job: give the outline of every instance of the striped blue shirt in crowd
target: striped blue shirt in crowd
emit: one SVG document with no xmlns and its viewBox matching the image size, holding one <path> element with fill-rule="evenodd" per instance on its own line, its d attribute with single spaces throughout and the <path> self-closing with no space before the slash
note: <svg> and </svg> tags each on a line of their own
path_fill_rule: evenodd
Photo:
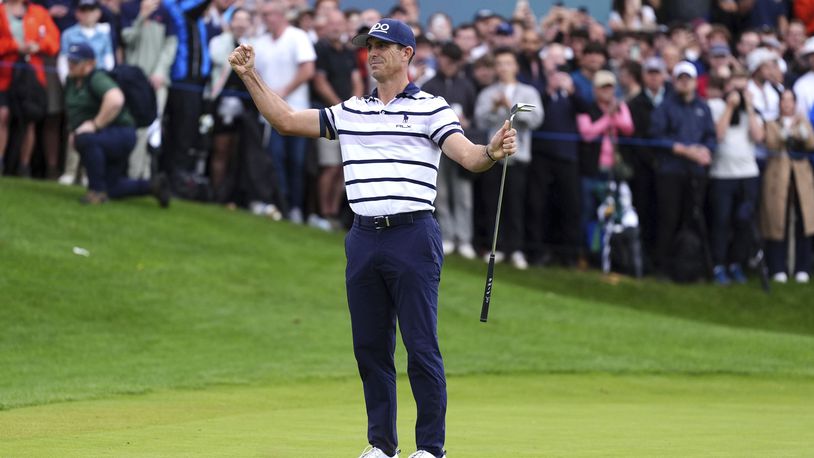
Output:
<svg viewBox="0 0 814 458">
<path fill-rule="evenodd" d="M 443 142 L 454 133 L 463 133 L 459 119 L 443 98 L 432 96 L 411 83 L 387 105 L 381 101 L 376 90 L 369 96 L 351 98 L 337 105 L 320 110 L 320 136 L 340 141 L 347 195 L 352 211 L 361 216 L 376 216 L 434 209 L 437 176 Z"/>
</svg>

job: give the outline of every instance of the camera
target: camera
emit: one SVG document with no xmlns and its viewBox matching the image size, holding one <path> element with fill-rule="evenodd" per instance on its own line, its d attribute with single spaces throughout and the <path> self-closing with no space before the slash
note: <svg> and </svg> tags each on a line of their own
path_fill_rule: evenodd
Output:
<svg viewBox="0 0 814 458">
<path fill-rule="evenodd" d="M 730 121 L 730 125 L 735 126 L 740 124 L 740 117 L 741 113 L 746 111 L 746 103 L 744 94 L 744 90 L 734 90 L 736 91 L 731 91 L 725 94 L 724 100 L 728 100 L 729 95 L 733 92 L 737 92 L 739 96 L 740 100 L 738 105 L 735 109 L 731 117 Z"/>
</svg>

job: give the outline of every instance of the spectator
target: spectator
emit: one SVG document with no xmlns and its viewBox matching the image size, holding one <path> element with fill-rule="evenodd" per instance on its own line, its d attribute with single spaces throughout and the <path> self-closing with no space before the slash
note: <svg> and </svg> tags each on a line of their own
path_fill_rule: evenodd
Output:
<svg viewBox="0 0 814 458">
<path fill-rule="evenodd" d="M 760 46 L 760 35 L 754 30 L 746 30 L 740 36 L 736 48 L 739 57 L 744 68 L 748 67 L 746 59 L 749 54 Z"/>
<path fill-rule="evenodd" d="M 616 145 L 619 135 L 631 135 L 634 128 L 630 112 L 626 104 L 615 97 L 617 82 L 615 76 L 607 70 L 599 70 L 594 76 L 593 83 L 595 95 L 595 102 L 583 107 L 584 111 L 577 114 L 577 124 L 580 135 L 584 142 L 581 153 L 580 166 L 582 229 L 589 246 L 593 233 L 591 226 L 597 222 L 597 208 L 604 199 L 609 180 L 625 179 L 622 177 L 613 177 L 613 168 L 620 159 L 616 153 Z"/>
<path fill-rule="evenodd" d="M 517 49 L 519 44 L 515 34 L 515 26 L 509 22 L 502 22 L 497 27 L 494 34 L 493 45 L 494 49 L 501 48 L 506 48 Z"/>
<path fill-rule="evenodd" d="M 279 0 L 271 0 L 263 4 L 261 11 L 268 31 L 258 38 L 255 44 L 257 69 L 266 84 L 285 99 L 296 111 L 310 108 L 308 85 L 314 74 L 316 56 L 313 46 L 304 31 L 291 26 L 285 16 L 285 4 Z M 300 224 L 304 222 L 303 208 L 304 202 L 306 139 L 301 137 L 284 136 L 272 128 L 268 149 L 273 159 L 281 189 L 287 208 L 288 218 L 293 222 Z"/>
<path fill-rule="evenodd" d="M 690 63 L 685 61 L 677 64 L 673 71 L 674 92 L 667 95 L 664 100 L 652 113 L 650 131 L 652 137 L 661 141 L 666 149 L 659 161 L 656 184 L 656 195 L 659 211 L 658 220 L 659 224 L 657 239 L 659 266 L 664 273 L 669 273 L 673 254 L 674 238 L 679 229 L 690 222 L 703 207 L 706 183 L 706 168 L 711 160 L 711 152 L 716 148 L 716 136 L 714 123 L 708 106 L 696 96 L 697 69 Z"/>
<path fill-rule="evenodd" d="M 630 183 L 634 206 L 638 214 L 640 223 L 640 232 L 645 254 L 645 264 L 649 269 L 655 257 L 656 230 L 657 225 L 656 188 L 656 174 L 658 163 L 658 155 L 651 144 L 640 144 L 632 146 L 626 150 L 626 160 L 633 170 L 633 176 Z M 643 82 L 643 89 L 638 95 L 628 102 L 634 126 L 634 137 L 641 139 L 650 139 L 651 113 L 663 102 L 669 90 L 666 84 L 666 69 L 664 63 L 659 58 L 653 57 L 645 61 L 642 78 Z"/>
<path fill-rule="evenodd" d="M 602 69 L 603 69 L 606 63 L 606 56 L 604 47 L 600 43 L 592 42 L 586 46 L 579 61 L 579 70 L 571 74 L 576 90 L 577 97 L 587 106 L 594 102 L 594 89 L 593 82 L 595 74 Z"/>
<path fill-rule="evenodd" d="M 747 26 L 754 28 L 769 27 L 777 31 L 783 36 L 786 32 L 789 24 L 788 19 L 789 8 L 786 1 L 768 0 L 751 0 L 751 6 L 745 11 L 747 19 Z"/>
<path fill-rule="evenodd" d="M 334 11 L 327 14 L 327 35 L 315 45 L 316 69 L 313 82 L 314 93 L 324 106 L 334 106 L 352 97 L 361 97 L 364 91 L 360 74 L 356 67 L 355 54 L 346 41 L 342 33 L 346 20 L 340 11 Z M 338 143 L 320 137 L 316 142 L 320 172 L 318 187 L 320 213 L 329 223 L 327 227 L 322 220 L 313 219 L 324 228 L 332 226 L 338 227 L 342 200 L 344 195 L 344 184 L 342 164 L 343 160 Z"/>
<path fill-rule="evenodd" d="M 175 59 L 178 46 L 178 37 L 167 7 L 163 0 L 134 0 L 122 4 L 122 42 L 124 46 L 125 61 L 130 65 L 138 66 L 147 76 L 156 93 L 158 112 L 156 126 L 160 126 L 160 121 L 167 101 L 170 78 L 170 69 Z M 138 129 L 136 146 L 130 158 L 128 174 L 131 178 L 149 178 L 151 173 L 151 159 L 147 152 L 147 129 Z"/>
<path fill-rule="evenodd" d="M 799 18 L 805 25 L 807 34 L 814 34 L 814 0 L 794 0 L 792 3 L 795 17 Z"/>
<path fill-rule="evenodd" d="M 512 265 L 519 269 L 526 269 L 528 264 L 523 251 L 524 232 L 525 228 L 524 217 L 525 206 L 523 199 L 526 194 L 527 168 L 531 158 L 531 130 L 537 128 L 543 122 L 543 109 L 539 94 L 533 87 L 517 82 L 517 76 L 519 71 L 515 54 L 511 49 L 501 48 L 495 51 L 495 67 L 498 79 L 496 83 L 484 89 L 478 96 L 475 111 L 476 122 L 481 129 L 488 130 L 490 136 L 499 129 L 504 120 L 508 119 L 510 108 L 517 102 L 530 103 L 537 107 L 534 111 L 518 114 L 515 119 L 514 127 L 517 131 L 518 151 L 509 163 L 511 179 L 506 181 L 504 214 L 500 216 L 504 220 L 498 245 L 501 260 L 505 258 L 505 252 L 509 254 Z M 484 174 L 483 186 L 495 192 L 485 191 L 483 195 L 492 196 L 496 195 L 500 184 L 501 167 L 495 167 Z M 491 215 L 496 215 L 496 202 L 487 202 L 485 207 Z M 491 216 L 490 225 L 495 222 Z M 495 257 L 497 263 L 498 257 L 497 251 Z"/>
<path fill-rule="evenodd" d="M 203 113 L 203 89 L 211 70 L 211 62 L 208 50 L 200 43 L 208 43 L 209 39 L 204 16 L 212 0 L 198 0 L 180 1 L 176 0 L 165 3 L 178 38 L 177 50 L 170 71 L 170 83 L 164 115 L 166 128 L 163 133 L 162 149 L 160 169 L 168 174 L 177 193 L 185 189 L 184 183 L 190 175 L 196 174 L 196 166 L 204 160 L 200 156 L 200 152 L 203 148 L 201 143 L 206 136 L 199 133 L 202 129 L 200 120 Z"/>
<path fill-rule="evenodd" d="M 102 14 L 98 0 L 79 0 L 76 12 L 77 23 L 64 31 L 61 36 L 61 50 L 58 61 L 58 68 L 60 79 L 64 82 L 68 72 L 66 52 L 72 43 L 86 42 L 93 48 L 96 55 L 97 69 L 112 70 L 116 63 L 114 53 L 111 27 L 109 23 L 99 23 Z"/>
<path fill-rule="evenodd" d="M 453 27 L 451 18 L 446 13 L 440 12 L 436 12 L 430 16 L 427 22 L 427 35 L 430 40 L 437 43 L 442 44 L 452 40 Z"/>
<path fill-rule="evenodd" d="M 631 60 L 627 60 L 620 66 L 619 73 L 619 88 L 621 91 L 621 95 L 624 100 L 628 101 L 635 97 L 641 92 L 642 86 L 642 66 L 638 62 Z"/>
<path fill-rule="evenodd" d="M 231 202 L 227 193 L 226 178 L 237 146 L 241 122 L 246 113 L 254 113 L 253 104 L 245 96 L 246 89 L 239 77 L 233 73 L 227 61 L 228 57 L 237 46 L 248 39 L 252 17 L 248 11 L 238 8 L 231 15 L 228 31 L 213 37 L 209 44 L 209 51 L 213 64 L 210 84 L 211 88 L 210 98 L 214 109 L 213 143 L 209 164 L 209 174 L 216 201 L 223 203 Z"/>
<path fill-rule="evenodd" d="M 478 36 L 475 27 L 469 23 L 464 23 L 455 28 L 453 39 L 454 43 L 463 51 L 465 62 L 472 62 L 473 60 L 472 52 L 478 45 Z"/>
<path fill-rule="evenodd" d="M 710 78 L 728 79 L 736 67 L 740 67 L 740 63 L 731 54 L 729 46 L 725 44 L 716 43 L 710 46 L 709 54 L 708 67 L 708 72 L 698 77 L 698 94 L 704 98 L 708 98 L 707 89 Z"/>
<path fill-rule="evenodd" d="M 773 152 L 767 163 L 764 175 L 761 208 L 761 232 L 767 241 L 766 250 L 769 271 L 775 281 L 782 283 L 788 282 L 787 265 L 788 244 L 791 239 L 787 225 L 793 211 L 795 223 L 794 231 L 795 280 L 800 283 L 808 283 L 810 278 L 812 251 L 811 237 L 814 233 L 814 175 L 806 156 L 814 147 L 814 131 L 807 117 L 795 111 L 794 93 L 786 89 L 781 96 L 780 116 L 777 120 L 767 123 L 766 136 L 767 147 Z"/>
<path fill-rule="evenodd" d="M 542 39 L 535 29 L 528 29 L 523 32 L 520 44 L 520 52 L 518 53 L 519 73 L 518 78 L 520 82 L 533 86 L 542 94 L 546 89 L 546 77 L 542 60 L 540 54 L 542 47 Z"/>
<path fill-rule="evenodd" d="M 660 0 L 661 5 L 658 12 L 658 16 L 662 24 L 681 23 L 686 23 L 694 20 L 698 18 L 704 18 L 709 16 L 712 2 L 717 0 L 684 0 L 682 1 Z"/>
<path fill-rule="evenodd" d="M 799 53 L 808 65 L 809 70 L 795 82 L 793 88 L 797 102 L 798 111 L 802 114 L 809 117 L 814 107 L 814 37 L 807 39 L 803 47 Z"/>
<path fill-rule="evenodd" d="M 410 79 L 416 86 L 420 87 L 435 76 L 436 72 L 436 64 L 434 50 L 434 45 L 425 35 L 416 35 L 416 48 L 414 56 L 408 70 Z"/>
<path fill-rule="evenodd" d="M 753 239 L 753 228 L 759 183 L 759 171 L 756 159 L 756 144 L 764 141 L 764 130 L 763 121 L 752 103 L 753 93 L 747 89 L 748 74 L 740 71 L 732 75 L 724 88 L 723 97 L 710 99 L 708 103 L 715 126 L 718 143 L 711 160 L 709 197 L 711 220 L 710 234 L 714 281 L 720 285 L 726 285 L 733 281 L 740 283 L 747 282 L 742 266 L 749 256 L 749 249 Z"/>
<path fill-rule="evenodd" d="M 655 11 L 648 5 L 642 5 L 642 0 L 614 0 L 613 3 L 609 21 L 610 29 L 615 32 L 622 31 L 651 31 L 655 29 L 657 25 Z"/>
<path fill-rule="evenodd" d="M 532 159 L 530 165 L 527 199 L 527 231 L 528 237 L 527 248 L 532 264 L 545 264 L 550 255 L 558 256 L 565 265 L 575 265 L 580 249 L 580 219 L 578 145 L 574 140 L 578 134 L 576 120 L 578 101 L 570 75 L 564 71 L 564 46 L 555 43 L 546 46 L 544 63 L 547 85 L 542 99 L 545 116 L 538 133 L 532 141 Z M 549 253 L 544 247 L 549 243 L 560 248 Z"/>
<path fill-rule="evenodd" d="M 44 56 L 54 56 L 58 50 L 60 36 L 59 31 L 45 8 L 22 0 L 8 0 L 0 4 L 0 176 L 6 165 L 4 161 L 6 148 L 8 143 L 11 117 L 10 94 L 14 66 L 25 59 L 34 69 L 37 80 L 45 92 L 46 79 L 43 61 Z M 35 142 L 35 119 L 21 119 L 22 140 L 20 146 L 19 163 L 17 172 L 21 177 L 31 177 L 31 159 Z"/>
<path fill-rule="evenodd" d="M 70 45 L 68 52 L 69 71 L 65 94 L 68 126 L 73 143 L 81 156 L 88 174 L 89 192 L 80 200 L 86 204 L 102 204 L 110 198 L 114 199 L 154 193 L 163 208 L 169 205 L 169 186 L 163 175 L 157 178 L 154 185 L 145 180 L 132 180 L 125 176 L 128 158 L 136 139 L 134 120 L 124 104 L 124 95 L 115 82 L 105 72 L 97 72 L 94 52 L 90 45 L 84 42 Z"/>
<path fill-rule="evenodd" d="M 488 86 L 494 83 L 496 76 L 494 59 L 489 53 L 477 59 L 473 64 L 472 68 L 473 80 L 477 92 L 479 93 Z"/>
<path fill-rule="evenodd" d="M 751 77 L 748 84 L 747 89 L 752 95 L 752 99 L 754 107 L 765 121 L 773 121 L 779 116 L 779 91 L 782 91 L 782 87 L 778 88 L 774 87 L 770 80 L 772 72 L 776 70 L 778 56 L 773 52 L 765 48 L 758 48 L 750 53 L 747 58 L 748 70 Z"/>
<path fill-rule="evenodd" d="M 493 11 L 488 9 L 481 9 L 476 12 L 473 23 L 480 41 L 480 44 L 473 49 L 470 54 L 473 59 L 477 59 L 491 51 L 494 45 L 494 37 L 497 27 L 504 21 L 501 17 Z"/>
<path fill-rule="evenodd" d="M 800 53 L 805 43 L 806 37 L 805 25 L 798 19 L 793 19 L 790 22 L 784 37 L 785 50 L 783 56 L 788 68 L 785 81 L 787 87 L 792 87 L 797 78 L 803 75 L 807 70 L 807 65 L 802 57 Z"/>
<path fill-rule="evenodd" d="M 472 210 L 473 198 L 471 174 L 446 156 L 442 156 L 439 166 L 437 185 L 437 196 L 435 201 L 436 213 L 441 230 L 443 250 L 446 255 L 456 251 L 465 259 L 474 259 L 477 255 L 472 245 L 473 231 L 473 214 Z M 430 94 L 444 98 L 457 115 L 463 129 L 472 141 L 478 141 L 471 136 L 475 129 L 470 129 L 474 116 L 476 94 L 474 86 L 462 73 L 464 58 L 462 50 L 452 42 L 442 46 L 438 59 L 438 72 L 435 77 L 426 83 L 422 89 Z"/>
</svg>

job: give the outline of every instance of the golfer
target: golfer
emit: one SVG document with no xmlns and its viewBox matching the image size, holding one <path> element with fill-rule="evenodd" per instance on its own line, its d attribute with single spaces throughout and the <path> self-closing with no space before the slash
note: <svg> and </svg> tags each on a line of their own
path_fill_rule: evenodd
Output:
<svg viewBox="0 0 814 458">
<path fill-rule="evenodd" d="M 437 337 L 437 301 L 443 255 L 439 226 L 432 214 L 441 151 L 470 171 L 479 172 L 489 169 L 496 161 L 516 152 L 515 132 L 507 121 L 486 146 L 472 144 L 463 134 L 458 118 L 444 99 L 423 92 L 408 81 L 408 65 L 417 47 L 411 28 L 398 20 L 384 19 L 352 40 L 355 45 L 368 47 L 370 73 L 379 85 L 369 96 L 352 98 L 326 109 L 295 111 L 265 85 L 254 67 L 254 49 L 242 43 L 229 57 L 229 62 L 245 84 L 262 115 L 282 134 L 324 138 L 340 141 L 347 196 L 356 219 L 346 238 L 346 287 L 352 327 L 354 351 L 363 385 L 368 421 L 368 447 L 359 458 L 379 458 L 399 456 L 396 422 L 396 373 L 394 358 L 397 319 L 408 356 L 408 373 L 417 408 L 416 437 L 418 451 L 411 458 L 445 457 L 446 380 Z"/>
</svg>

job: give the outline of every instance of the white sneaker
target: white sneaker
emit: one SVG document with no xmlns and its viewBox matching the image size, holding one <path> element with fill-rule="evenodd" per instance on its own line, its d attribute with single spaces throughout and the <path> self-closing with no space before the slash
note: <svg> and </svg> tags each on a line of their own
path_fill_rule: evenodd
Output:
<svg viewBox="0 0 814 458">
<path fill-rule="evenodd" d="M 75 181 L 75 176 L 73 175 L 67 174 L 63 174 L 57 180 L 60 185 L 69 186 L 73 185 Z"/>
<path fill-rule="evenodd" d="M 398 458 L 398 451 L 392 457 L 386 454 L 380 449 L 372 446 L 367 446 L 359 457 L 360 458 Z"/>
<path fill-rule="evenodd" d="M 455 244 L 453 241 L 445 240 L 442 243 L 443 254 L 446 256 L 452 254 L 455 250 Z"/>
<path fill-rule="evenodd" d="M 288 218 L 292 223 L 297 224 L 303 224 L 304 220 L 302 210 L 294 206 L 289 212 Z"/>
<path fill-rule="evenodd" d="M 528 263 L 524 255 L 521 251 L 514 251 L 511 256 L 511 263 L 516 269 L 520 270 L 524 270 L 528 269 Z"/>
<path fill-rule="evenodd" d="M 435 455 L 423 450 L 419 450 L 409 456 L 408 458 L 436 458 Z M 445 453 L 442 457 L 442 458 L 446 458 L 446 457 Z"/>
<path fill-rule="evenodd" d="M 332 232 L 332 225 L 328 220 L 321 217 L 317 215 L 312 213 L 308 218 L 308 225 L 315 228 L 328 232 Z"/>
<path fill-rule="evenodd" d="M 806 272 L 804 272 L 800 271 L 802 272 L 797 272 L 795 275 L 795 281 L 798 283 L 805 284 L 809 283 L 810 279 L 810 275 Z"/>
<path fill-rule="evenodd" d="M 458 252 L 460 256 L 466 259 L 471 260 L 476 258 L 477 254 L 473 247 L 470 243 L 464 243 L 458 247 Z"/>
<path fill-rule="evenodd" d="M 774 274 L 772 278 L 774 282 L 781 283 L 787 283 L 788 279 L 787 273 L 783 272 L 779 272 L 775 274 Z"/>
</svg>

